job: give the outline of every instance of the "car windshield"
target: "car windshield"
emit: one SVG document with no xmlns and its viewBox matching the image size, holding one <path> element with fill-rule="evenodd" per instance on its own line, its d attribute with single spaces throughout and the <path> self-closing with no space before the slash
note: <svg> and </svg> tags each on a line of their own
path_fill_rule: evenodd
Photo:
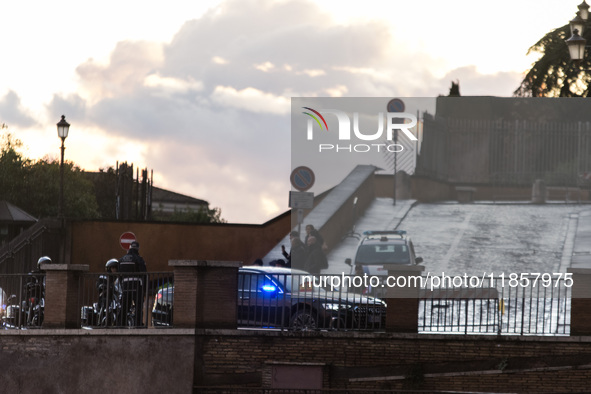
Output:
<svg viewBox="0 0 591 394">
<path fill-rule="evenodd" d="M 355 264 L 364 264 L 368 265 L 375 264 L 410 264 L 410 256 L 407 245 L 403 244 L 396 245 L 392 244 L 375 244 L 369 245 L 360 245 L 357 252 Z"/>
</svg>

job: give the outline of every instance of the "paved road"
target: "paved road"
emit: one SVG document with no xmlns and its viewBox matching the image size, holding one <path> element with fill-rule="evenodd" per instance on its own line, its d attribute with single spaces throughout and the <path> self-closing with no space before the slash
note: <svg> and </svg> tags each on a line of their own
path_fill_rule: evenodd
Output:
<svg viewBox="0 0 591 394">
<path fill-rule="evenodd" d="M 439 276 L 442 272 L 455 275 L 492 273 L 565 272 L 570 263 L 578 214 L 591 208 L 589 205 L 561 204 L 534 205 L 530 204 L 417 204 L 412 207 L 412 202 L 400 202 L 394 207 L 390 199 L 378 199 L 358 221 L 357 232 L 396 228 L 406 230 L 413 240 L 417 254 L 424 258 L 425 270 Z M 329 258 L 331 263 L 327 273 L 350 272 L 343 262 L 346 257 L 354 257 L 358 239 L 347 238 L 330 253 Z"/>
<path fill-rule="evenodd" d="M 417 254 L 424 258 L 425 275 L 439 276 L 444 272 L 448 276 L 504 274 L 506 278 L 512 273 L 565 273 L 570 264 L 589 265 L 591 252 L 591 206 L 559 203 L 539 205 L 527 204 L 494 204 L 490 203 L 464 204 L 453 203 L 431 204 L 417 204 L 413 201 L 398 202 L 394 207 L 391 199 L 376 199 L 357 223 L 356 231 L 398 229 L 406 230 L 413 240 Z M 419 306 L 419 332 L 453 332 L 553 335 L 570 335 L 570 298 L 568 290 L 562 286 L 539 286 L 534 290 L 514 287 L 508 282 L 500 288 L 498 280 L 493 286 L 499 291 L 499 302 L 466 302 L 450 300 L 426 301 Z M 355 237 L 347 237 L 329 253 L 330 267 L 325 273 L 337 274 L 341 272 L 350 273 L 350 268 L 344 264 L 344 258 L 354 257 L 358 242 Z"/>
<path fill-rule="evenodd" d="M 572 251 L 568 244 L 574 233 L 577 213 L 589 206 L 557 204 L 538 205 L 524 204 L 513 205 L 473 204 L 422 204 L 414 207 L 399 227 L 412 235 L 417 253 L 424 258 L 426 270 L 434 273 L 442 271 L 461 274 L 481 274 L 485 271 L 489 273 L 565 272 Z"/>
</svg>

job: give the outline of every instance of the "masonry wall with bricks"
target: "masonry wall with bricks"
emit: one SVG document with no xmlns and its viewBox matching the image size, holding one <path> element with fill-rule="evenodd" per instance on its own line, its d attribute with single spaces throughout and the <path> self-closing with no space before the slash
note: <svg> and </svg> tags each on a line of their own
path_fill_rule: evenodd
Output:
<svg viewBox="0 0 591 394">
<path fill-rule="evenodd" d="M 198 385 L 228 385 L 273 387 L 272 369 L 278 366 L 300 368 L 316 368 L 322 373 L 322 388 L 399 389 L 529 392 L 583 391 L 588 389 L 591 378 L 591 337 L 555 337 L 549 338 L 477 336 L 449 336 L 407 334 L 327 332 L 294 333 L 231 331 L 197 331 L 197 339 L 202 342 L 200 361 L 195 365 Z"/>
</svg>

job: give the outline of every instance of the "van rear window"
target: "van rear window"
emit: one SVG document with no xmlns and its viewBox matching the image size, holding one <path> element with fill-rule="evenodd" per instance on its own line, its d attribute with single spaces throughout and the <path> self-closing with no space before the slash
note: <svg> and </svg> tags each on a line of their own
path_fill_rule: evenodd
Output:
<svg viewBox="0 0 591 394">
<path fill-rule="evenodd" d="M 407 245 L 381 245 L 378 244 L 374 245 L 360 245 L 357 252 L 355 264 L 410 264 L 410 257 Z"/>
</svg>

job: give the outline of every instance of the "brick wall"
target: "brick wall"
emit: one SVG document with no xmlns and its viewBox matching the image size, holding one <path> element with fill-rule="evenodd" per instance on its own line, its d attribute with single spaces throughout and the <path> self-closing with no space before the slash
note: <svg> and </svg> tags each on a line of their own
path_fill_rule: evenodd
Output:
<svg viewBox="0 0 591 394">
<path fill-rule="evenodd" d="M 512 337 L 429 335 L 346 332 L 266 332 L 251 330 L 201 330 L 161 329 L 156 330 L 58 330 L 0 331 L 0 367 L 2 371 L 2 392 L 93 393 L 119 392 L 132 393 L 162 392 L 171 393 L 189 393 L 194 383 L 199 386 L 278 387 L 272 371 L 279 369 L 283 371 L 309 369 L 320 373 L 323 388 L 341 389 L 352 388 L 400 390 L 404 389 L 484 392 L 542 393 L 547 392 L 587 392 L 591 378 L 591 337 Z"/>
<path fill-rule="evenodd" d="M 195 372 L 199 377 L 197 385 L 243 385 L 247 382 L 269 385 L 269 369 L 276 365 L 316 365 L 321 367 L 324 375 L 325 388 L 341 389 L 348 388 L 444 390 L 455 391 L 562 392 L 587 390 L 591 377 L 591 338 L 573 337 L 541 338 L 525 337 L 463 336 L 448 336 L 405 334 L 336 333 L 294 333 L 198 330 L 198 337 L 202 344 L 202 363 Z"/>
</svg>

